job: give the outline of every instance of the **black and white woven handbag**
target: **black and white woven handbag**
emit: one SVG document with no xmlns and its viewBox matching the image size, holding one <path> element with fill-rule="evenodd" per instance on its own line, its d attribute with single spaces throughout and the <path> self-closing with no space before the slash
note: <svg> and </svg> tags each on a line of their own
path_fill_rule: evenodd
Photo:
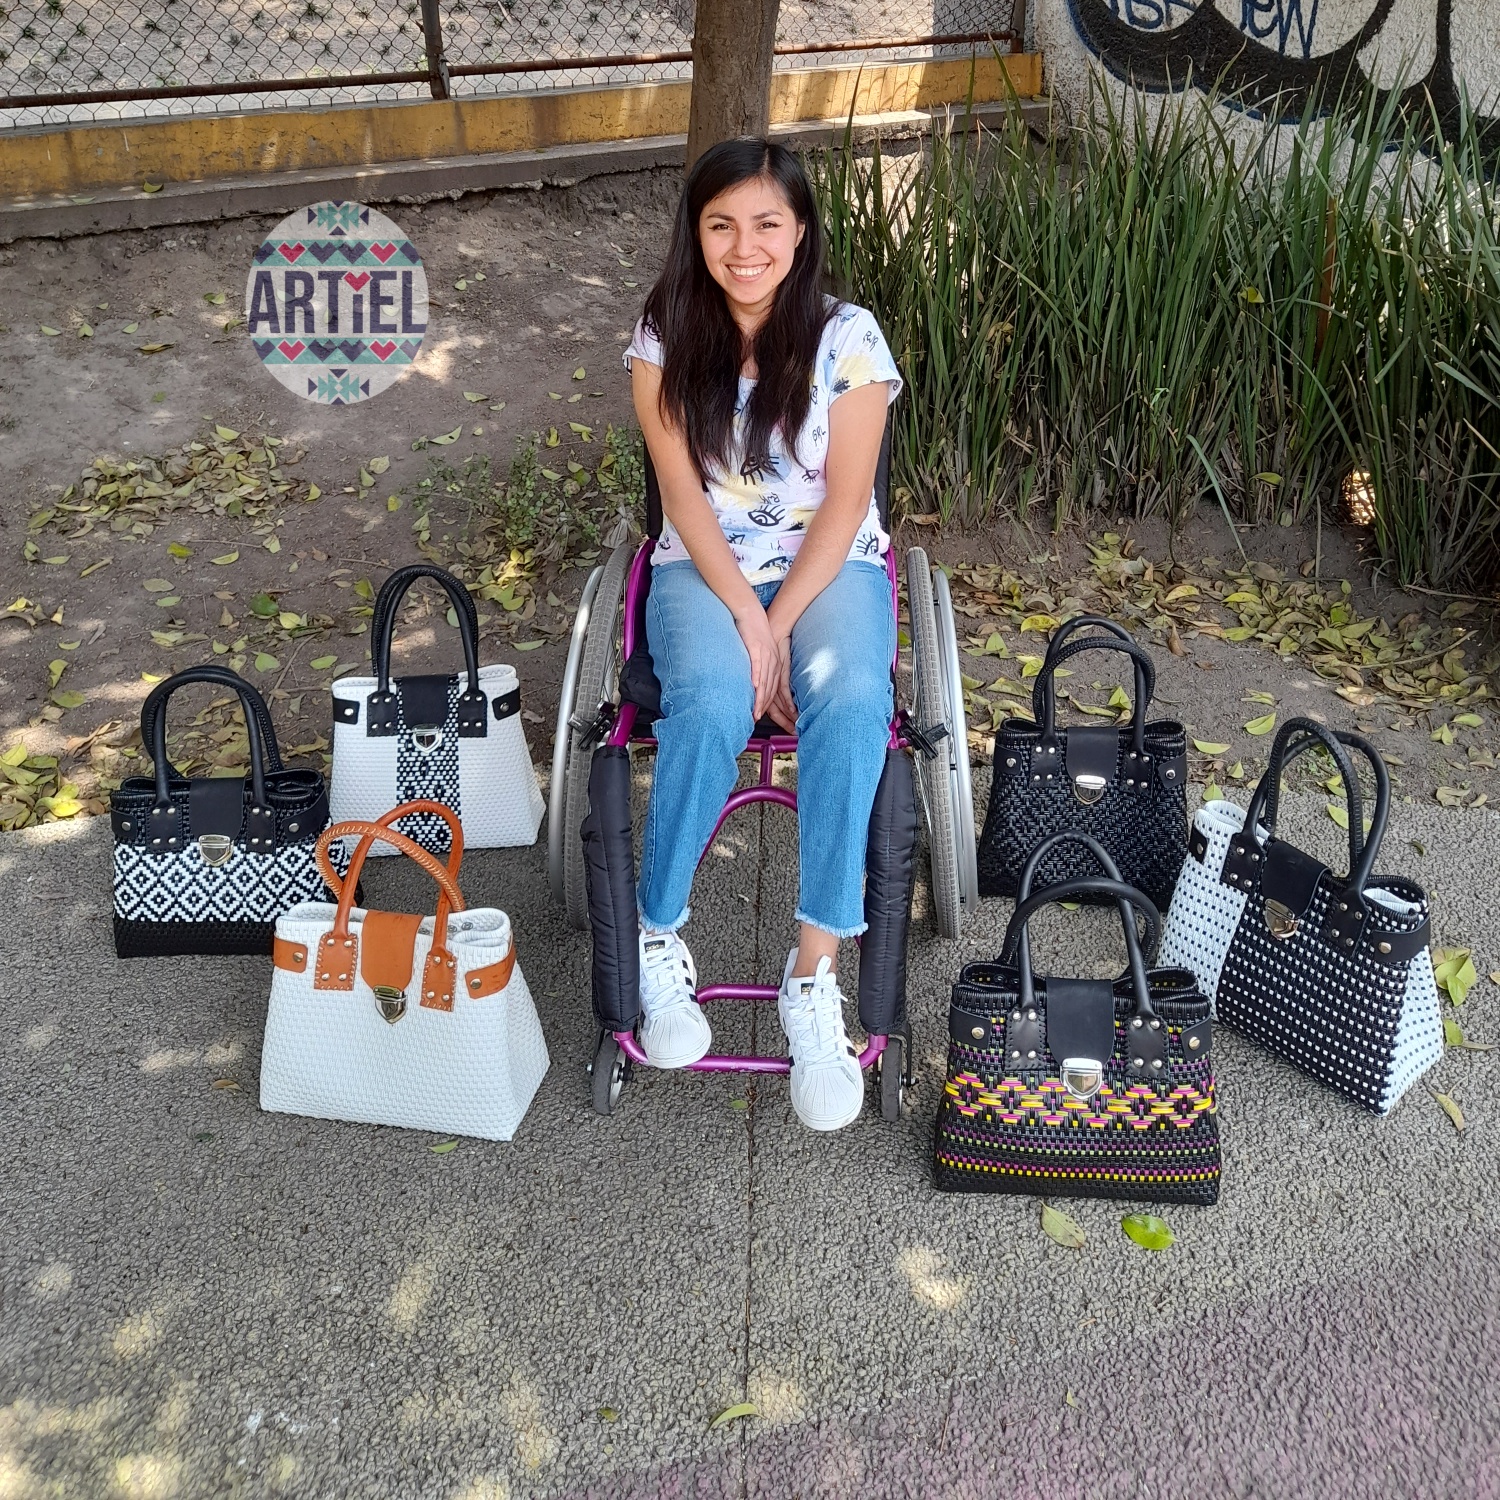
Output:
<svg viewBox="0 0 1500 1500">
<path fill-rule="evenodd" d="M 1115 861 L 1123 879 L 1165 910 L 1186 851 L 1186 730 L 1178 721 L 1146 720 L 1156 676 L 1150 656 L 1116 623 L 1094 616 L 1080 616 L 1056 631 L 1033 687 L 1034 722 L 1006 719 L 997 733 L 990 801 L 977 853 L 980 894 L 1014 897 L 1022 870 L 1036 845 L 1050 835 L 1075 829 L 1093 836 Z M 1129 725 L 1056 727 L 1055 669 L 1082 653 L 1107 651 L 1127 655 L 1134 668 L 1133 714 Z M 1050 852 L 1037 877 L 1044 885 L 1091 874 L 1086 854 L 1066 844 Z M 1076 634 L 1092 627 L 1103 634 Z"/>
<path fill-rule="evenodd" d="M 518 676 L 510 664 L 478 665 L 478 613 L 463 582 L 441 568 L 419 564 L 396 569 L 381 588 L 374 605 L 371 628 L 372 675 L 342 677 L 333 684 L 332 820 L 375 821 L 395 805 L 423 799 L 441 803 L 459 815 L 466 848 L 528 845 L 535 841 L 544 806 L 522 727 Z M 442 585 L 455 609 L 465 662 L 464 673 L 390 677 L 390 655 L 397 608 L 411 585 L 425 577 Z M 431 852 L 445 853 L 451 840 L 447 823 L 434 815 L 409 815 L 399 830 Z M 377 844 L 374 855 L 392 855 L 392 847 Z"/>
<path fill-rule="evenodd" d="M 153 760 L 153 775 L 128 777 L 111 797 L 111 821 L 114 838 L 114 937 L 118 956 L 270 953 L 276 918 L 301 902 L 327 899 L 327 889 L 316 863 L 315 842 L 329 820 L 324 777 L 316 770 L 283 768 L 270 711 L 255 688 L 226 668 L 208 665 L 179 672 L 153 688 L 141 710 L 142 740 Z M 245 715 L 250 766 L 246 777 L 184 777 L 170 764 L 166 746 L 166 711 L 171 695 L 192 682 L 229 689 L 238 695 Z"/>
<path fill-rule="evenodd" d="M 1389 779 L 1379 753 L 1363 737 L 1295 717 L 1283 724 L 1247 810 L 1219 799 L 1205 804 L 1195 816 L 1189 852 L 1169 910 L 1163 937 L 1163 959 L 1195 970 L 1222 1020 L 1374 1113 L 1385 1114 L 1444 1051 L 1440 1007 L 1429 951 L 1429 905 L 1423 888 L 1404 878 L 1372 875 L 1389 812 Z M 1341 876 L 1276 834 L 1281 780 L 1287 764 L 1317 746 L 1332 757 L 1347 792 L 1350 874 Z M 1364 801 L 1348 748 L 1366 758 L 1374 773 L 1375 801 L 1368 835 L 1364 831 Z"/>
</svg>

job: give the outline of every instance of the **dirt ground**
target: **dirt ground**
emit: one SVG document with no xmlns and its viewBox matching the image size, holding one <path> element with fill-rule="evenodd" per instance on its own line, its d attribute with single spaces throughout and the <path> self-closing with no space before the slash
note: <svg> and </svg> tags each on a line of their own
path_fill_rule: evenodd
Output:
<svg viewBox="0 0 1500 1500">
<path fill-rule="evenodd" d="M 204 659 L 228 660 L 270 695 L 286 750 L 316 761 L 327 747 L 329 681 L 367 662 L 368 597 L 390 567 L 428 555 L 460 567 L 477 589 L 487 656 L 513 660 L 521 673 L 532 752 L 545 765 L 573 604 L 615 521 L 616 495 L 600 474 L 607 427 L 631 421 L 621 352 L 664 247 L 676 190 L 670 174 L 632 174 L 560 189 L 385 207 L 423 252 L 434 304 L 422 356 L 400 383 L 363 406 L 319 407 L 288 394 L 259 366 L 239 319 L 249 258 L 272 220 L 18 244 L 0 252 L 0 307 L 13 356 L 0 376 L 0 776 L 0 827 L 101 809 L 110 781 L 145 765 L 132 740 L 140 702 L 154 679 Z M 975 753 L 1024 688 L 1051 619 L 1081 607 L 1106 607 L 1160 647 L 1156 713 L 1187 720 L 1195 737 L 1194 780 L 1251 783 L 1270 740 L 1244 727 L 1271 713 L 1315 712 L 1337 727 L 1364 726 L 1390 758 L 1399 795 L 1469 805 L 1497 796 L 1489 604 L 1395 592 L 1370 569 L 1367 532 L 1274 528 L 1234 538 L 1220 516 L 1207 514 L 1173 543 L 1156 524 L 1030 533 L 1008 524 L 969 535 L 906 523 L 899 545 L 922 544 L 953 568 Z M 434 468 L 485 456 L 503 478 L 519 443 L 540 432 L 540 505 L 591 504 L 598 527 L 525 556 L 526 516 L 501 521 L 476 484 L 422 486 Z M 175 722 L 174 755 L 193 769 L 230 769 L 244 753 L 224 706 L 201 695 Z M 458 645 L 426 595 L 407 611 L 397 661 L 455 662 Z M 1081 667 L 1067 687 L 1078 706 L 1103 715 L 1120 674 L 1102 660 Z M 81 493 L 81 480 L 147 482 L 159 462 L 163 481 L 130 507 Z"/>
</svg>

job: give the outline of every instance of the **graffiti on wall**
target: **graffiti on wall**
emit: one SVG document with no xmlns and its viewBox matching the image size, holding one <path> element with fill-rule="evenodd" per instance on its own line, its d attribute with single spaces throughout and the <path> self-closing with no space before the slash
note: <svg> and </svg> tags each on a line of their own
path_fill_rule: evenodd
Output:
<svg viewBox="0 0 1500 1500">
<path fill-rule="evenodd" d="M 1374 86 L 1359 57 L 1378 43 L 1397 10 L 1398 0 L 1363 0 L 1364 20 L 1350 30 L 1346 2 L 1339 31 L 1330 39 L 1327 12 L 1321 15 L 1319 0 L 1137 0 L 1067 0 L 1078 36 L 1111 73 L 1134 87 L 1154 91 L 1177 91 L 1190 84 L 1231 94 L 1247 108 L 1276 110 L 1284 118 L 1298 118 L 1315 94 L 1326 99 L 1343 88 Z M 1454 63 L 1453 7 L 1464 0 L 1435 0 L 1431 60 L 1424 74 L 1406 79 L 1405 95 L 1412 109 L 1423 109 L 1429 96 L 1442 120 L 1457 118 L 1462 88 Z M 1481 121 L 1485 134 L 1500 138 L 1499 117 Z"/>
</svg>

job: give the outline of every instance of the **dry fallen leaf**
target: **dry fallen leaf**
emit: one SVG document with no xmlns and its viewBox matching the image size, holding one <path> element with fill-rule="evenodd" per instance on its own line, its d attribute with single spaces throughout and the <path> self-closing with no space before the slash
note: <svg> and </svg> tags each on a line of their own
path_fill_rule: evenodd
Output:
<svg viewBox="0 0 1500 1500">
<path fill-rule="evenodd" d="M 1465 1117 L 1461 1108 L 1450 1096 L 1444 1093 L 1433 1091 L 1433 1097 L 1448 1116 L 1460 1134 L 1464 1132 L 1466 1125 Z"/>
<path fill-rule="evenodd" d="M 712 1431 L 734 1421 L 759 1416 L 758 1409 L 754 1403 L 746 1401 L 730 1406 L 713 1418 L 709 1425 L 709 1430 Z"/>
<path fill-rule="evenodd" d="M 1068 1215 L 1042 1202 L 1040 1214 L 1040 1228 L 1054 1241 L 1068 1248 L 1081 1248 L 1086 1241 L 1086 1236 L 1080 1225 Z"/>
</svg>

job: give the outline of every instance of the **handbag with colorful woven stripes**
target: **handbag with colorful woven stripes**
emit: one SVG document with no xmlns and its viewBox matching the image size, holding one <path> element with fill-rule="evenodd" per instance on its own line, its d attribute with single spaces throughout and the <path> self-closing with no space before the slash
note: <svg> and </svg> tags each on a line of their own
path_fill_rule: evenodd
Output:
<svg viewBox="0 0 1500 1500">
<path fill-rule="evenodd" d="M 947 1076 L 936 1123 L 935 1170 L 939 1189 L 1204 1204 L 1217 1202 L 1221 1163 L 1208 1002 L 1188 969 L 1146 967 L 1160 932 L 1160 914 L 1147 896 L 1118 880 L 1116 868 L 1101 846 L 1086 835 L 1064 833 L 1045 840 L 1034 851 L 1021 880 L 1021 894 L 997 961 L 965 965 L 952 992 Z M 1128 960 L 1126 973 L 1114 981 L 1038 976 L 1031 970 L 1030 917 L 1047 905 L 1113 899 L 1121 915 Z M 1086 844 L 1108 877 L 1070 880 L 1030 893 L 1037 866 L 1053 846 L 1068 839 Z M 1136 931 L 1136 912 L 1145 919 L 1145 947 Z"/>
</svg>

